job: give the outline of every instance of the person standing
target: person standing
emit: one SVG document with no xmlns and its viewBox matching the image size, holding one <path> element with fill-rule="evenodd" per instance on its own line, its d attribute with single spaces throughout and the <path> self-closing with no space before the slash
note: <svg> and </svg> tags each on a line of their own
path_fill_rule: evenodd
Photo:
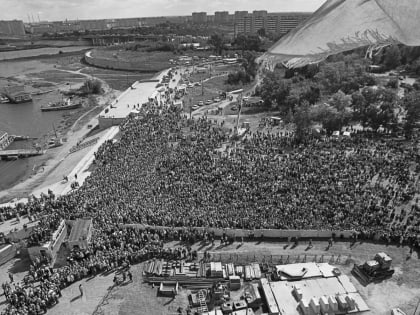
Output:
<svg viewBox="0 0 420 315">
<path fill-rule="evenodd" d="M 83 289 L 83 288 L 82 284 L 79 284 L 79 286 L 80 296 L 83 297 L 83 292 L 84 294 Z"/>
</svg>

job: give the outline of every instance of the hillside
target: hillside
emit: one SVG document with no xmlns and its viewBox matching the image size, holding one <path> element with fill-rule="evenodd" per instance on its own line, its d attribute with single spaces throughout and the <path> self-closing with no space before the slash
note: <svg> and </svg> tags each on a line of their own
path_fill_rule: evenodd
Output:
<svg viewBox="0 0 420 315">
<path fill-rule="evenodd" d="M 410 46 L 420 46 L 420 2 L 416 0 L 328 0 L 320 9 L 316 11 L 310 19 L 281 39 L 271 47 L 266 55 L 267 59 L 273 58 L 276 62 L 288 62 L 289 67 L 298 67 L 316 61 L 324 60 L 327 56 L 365 46 L 379 46 L 396 43 L 400 43 Z"/>
</svg>

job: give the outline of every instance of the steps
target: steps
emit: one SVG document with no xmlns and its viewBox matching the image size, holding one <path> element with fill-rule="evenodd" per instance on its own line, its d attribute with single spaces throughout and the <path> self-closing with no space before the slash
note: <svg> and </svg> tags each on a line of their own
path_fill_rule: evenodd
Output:
<svg viewBox="0 0 420 315">
<path fill-rule="evenodd" d="M 206 302 L 206 295 L 205 295 L 203 290 L 200 290 L 198 293 L 198 298 L 200 305 L 197 310 L 200 314 L 208 312 L 208 308 Z"/>
</svg>

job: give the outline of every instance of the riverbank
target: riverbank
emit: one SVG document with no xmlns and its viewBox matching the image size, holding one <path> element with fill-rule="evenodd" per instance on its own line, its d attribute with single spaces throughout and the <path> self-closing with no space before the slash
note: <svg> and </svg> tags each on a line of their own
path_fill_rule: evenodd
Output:
<svg viewBox="0 0 420 315">
<path fill-rule="evenodd" d="M 97 125 L 97 117 L 100 112 L 105 107 L 114 99 L 119 95 L 119 92 L 111 89 L 107 87 L 105 93 L 97 98 L 97 105 L 90 110 L 79 117 L 67 130 L 63 131 L 65 141 L 61 147 L 50 149 L 43 155 L 34 159 L 33 162 L 37 166 L 34 168 L 26 168 L 24 174 L 21 174 L 18 179 L 20 182 L 12 187 L 0 191 L 0 203 L 8 202 L 14 199 L 18 199 L 25 198 L 36 190 L 49 184 L 57 182 L 63 179 L 63 175 L 65 175 L 74 168 L 86 152 L 80 149 L 76 154 L 69 154 L 70 150 L 86 139 L 91 131 L 93 126 Z M 60 165 L 64 165 L 60 169 L 63 171 L 59 173 L 55 172 Z"/>
</svg>

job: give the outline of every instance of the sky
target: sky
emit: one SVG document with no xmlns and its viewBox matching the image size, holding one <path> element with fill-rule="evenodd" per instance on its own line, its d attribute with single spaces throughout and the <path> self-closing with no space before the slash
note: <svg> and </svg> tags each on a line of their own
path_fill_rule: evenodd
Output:
<svg viewBox="0 0 420 315">
<path fill-rule="evenodd" d="M 4 8 L 0 12 L 0 20 L 7 20 L 18 19 L 28 22 L 28 15 L 31 15 L 31 19 L 38 20 L 38 15 L 41 21 L 56 21 L 60 20 L 116 18 L 159 16 L 188 15 L 196 11 L 200 12 L 203 11 L 213 15 L 215 11 L 228 11 L 232 13 L 237 10 L 266 10 L 270 12 L 293 11 L 314 11 L 323 4 L 326 0 L 0 0 L 1 7 Z"/>
</svg>

